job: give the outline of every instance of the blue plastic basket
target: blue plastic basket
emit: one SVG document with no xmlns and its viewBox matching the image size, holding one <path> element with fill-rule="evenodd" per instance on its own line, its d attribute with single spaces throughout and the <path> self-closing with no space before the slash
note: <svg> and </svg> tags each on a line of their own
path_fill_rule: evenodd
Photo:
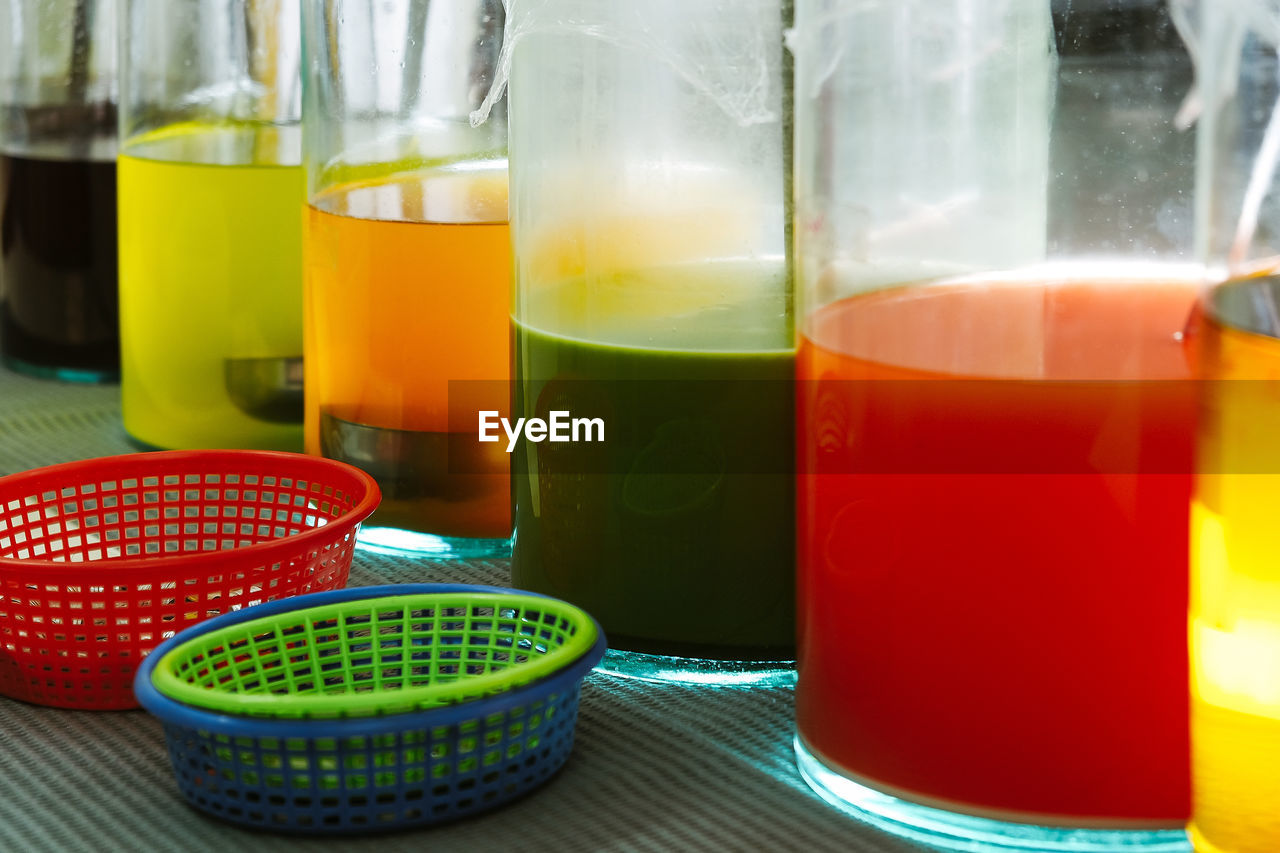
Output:
<svg viewBox="0 0 1280 853">
<path fill-rule="evenodd" d="M 539 786 L 565 763 L 572 747 L 582 678 L 602 659 L 606 643 L 601 630 L 589 651 L 550 675 L 502 693 L 426 710 L 332 719 L 284 719 L 234 715 L 193 707 L 162 695 L 153 684 L 153 673 L 167 652 L 197 636 L 239 623 L 319 605 L 424 593 L 509 593 L 513 590 L 479 586 L 418 584 L 356 588 L 308 595 L 259 605 L 208 620 L 169 639 L 144 659 L 134 683 L 139 703 L 163 722 L 170 757 L 181 794 L 196 808 L 237 824 L 286 832 L 323 834 L 397 829 L 446 821 L 494 808 Z"/>
</svg>

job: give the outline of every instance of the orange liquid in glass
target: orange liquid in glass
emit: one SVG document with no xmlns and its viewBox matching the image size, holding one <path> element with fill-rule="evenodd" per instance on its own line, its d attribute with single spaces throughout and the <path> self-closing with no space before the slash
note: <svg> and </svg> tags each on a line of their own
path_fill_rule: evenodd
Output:
<svg viewBox="0 0 1280 853">
<path fill-rule="evenodd" d="M 306 210 L 306 451 L 343 458 L 373 473 L 383 489 L 384 503 L 370 522 L 447 536 L 501 538 L 511 535 L 509 462 L 504 443 L 480 444 L 476 441 L 476 408 L 508 412 L 510 231 L 506 220 L 506 168 L 491 171 L 435 172 L 340 186 L 324 193 Z M 463 418 L 458 410 L 465 405 L 471 413 Z"/>
<path fill-rule="evenodd" d="M 1058 825 L 1181 826 L 1188 814 L 1187 526 L 1196 391 L 1181 333 L 1194 300 L 1192 283 L 1124 280 L 1032 280 L 940 284 L 883 291 L 830 304 L 809 319 L 799 353 L 800 398 L 798 731 L 820 759 L 869 786 L 922 803 L 990 817 Z"/>
</svg>

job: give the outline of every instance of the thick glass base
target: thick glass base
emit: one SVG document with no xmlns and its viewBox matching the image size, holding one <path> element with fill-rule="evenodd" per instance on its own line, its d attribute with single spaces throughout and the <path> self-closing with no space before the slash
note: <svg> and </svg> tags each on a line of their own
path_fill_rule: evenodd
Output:
<svg viewBox="0 0 1280 853">
<path fill-rule="evenodd" d="M 34 364 L 6 355 L 2 359 L 5 366 L 15 372 L 42 379 L 49 379 L 72 383 L 93 384 L 107 384 L 120 382 L 120 370 L 113 368 L 103 369 L 87 367 L 69 367 Z"/>
<path fill-rule="evenodd" d="M 356 548 L 372 553 L 393 556 L 406 556 L 433 559 L 468 559 L 509 558 L 511 554 L 511 542 L 510 538 L 488 539 L 441 536 L 391 527 L 374 526 L 361 528 L 357 536 Z"/>
<path fill-rule="evenodd" d="M 949 850 L 982 853 L 990 851 L 1034 851 L 1048 853 L 1190 853 L 1191 848 L 1186 832 L 1172 829 L 1094 829 L 1036 826 L 962 814 L 918 804 L 879 792 L 852 780 L 830 768 L 813 755 L 797 736 L 794 744 L 798 768 L 805 781 L 826 801 L 857 818 L 889 833 Z"/>
<path fill-rule="evenodd" d="M 706 659 L 647 654 L 622 650 L 609 649 L 595 671 L 617 676 L 653 682 L 692 684 L 716 686 L 763 686 L 767 687 L 792 686 L 796 680 L 795 661 L 751 661 Z"/>
<path fill-rule="evenodd" d="M 1229 853 L 1211 842 L 1193 824 L 1189 828 L 1188 832 L 1192 843 L 1193 849 L 1198 853 Z"/>
</svg>

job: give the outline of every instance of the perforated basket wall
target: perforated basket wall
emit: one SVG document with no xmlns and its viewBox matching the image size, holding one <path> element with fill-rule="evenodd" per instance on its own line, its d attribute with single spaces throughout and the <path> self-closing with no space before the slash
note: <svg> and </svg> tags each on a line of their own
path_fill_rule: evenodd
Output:
<svg viewBox="0 0 1280 853">
<path fill-rule="evenodd" d="M 0 478 L 0 693 L 26 701 L 69 708 L 112 709 L 136 707 L 131 684 L 141 656 L 183 628 L 218 614 L 301 593 L 345 586 L 358 525 L 375 508 L 380 495 L 372 478 L 355 468 L 329 460 L 289 453 L 223 450 L 133 454 L 54 466 Z"/>
<path fill-rule="evenodd" d="M 229 715 L 184 705 L 157 692 L 151 676 L 162 657 L 189 634 L 217 626 L 211 623 L 197 627 L 163 646 L 141 665 L 136 686 L 141 704 L 162 719 L 175 776 L 183 796 L 198 809 L 239 824 L 297 833 L 366 832 L 442 822 L 496 807 L 544 783 L 568 759 L 573 743 L 582 677 L 602 658 L 606 641 L 600 632 L 587 652 L 549 676 L 500 694 L 431 709 L 366 717 L 292 720 Z M 425 585 L 356 588 L 307 597 L 314 602 L 329 604 L 366 596 L 468 588 Z M 283 612 L 296 602 L 284 601 L 264 605 L 259 610 Z"/>
<path fill-rule="evenodd" d="M 208 631 L 188 632 L 156 662 L 151 684 L 164 696 L 194 707 L 233 714 L 296 718 L 337 718 L 421 710 L 477 699 L 529 683 L 575 661 L 594 645 L 597 627 L 585 611 L 557 599 L 511 591 L 483 592 L 464 587 L 460 591 L 381 595 L 325 605 L 298 598 L 296 609 L 208 626 Z"/>
</svg>

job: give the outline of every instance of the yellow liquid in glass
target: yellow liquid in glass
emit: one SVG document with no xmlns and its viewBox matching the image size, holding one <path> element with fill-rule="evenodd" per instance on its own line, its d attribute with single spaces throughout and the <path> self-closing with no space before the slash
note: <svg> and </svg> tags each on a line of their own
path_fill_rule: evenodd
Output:
<svg viewBox="0 0 1280 853">
<path fill-rule="evenodd" d="M 1204 320 L 1201 347 L 1207 378 L 1200 431 L 1199 470 L 1191 512 L 1191 598 L 1193 817 L 1190 833 L 1196 850 L 1226 853 L 1275 853 L 1280 850 L 1280 341 L 1255 312 L 1266 300 L 1280 297 L 1280 284 L 1265 278 L 1226 284 L 1210 295 L 1213 319 Z"/>
<path fill-rule="evenodd" d="M 118 162 L 123 413 L 126 431 L 136 440 L 160 448 L 228 447 L 297 450 L 302 449 L 302 271 L 301 248 L 305 175 L 301 166 L 281 166 L 280 160 L 297 162 L 296 129 L 180 124 L 129 142 Z"/>
</svg>

